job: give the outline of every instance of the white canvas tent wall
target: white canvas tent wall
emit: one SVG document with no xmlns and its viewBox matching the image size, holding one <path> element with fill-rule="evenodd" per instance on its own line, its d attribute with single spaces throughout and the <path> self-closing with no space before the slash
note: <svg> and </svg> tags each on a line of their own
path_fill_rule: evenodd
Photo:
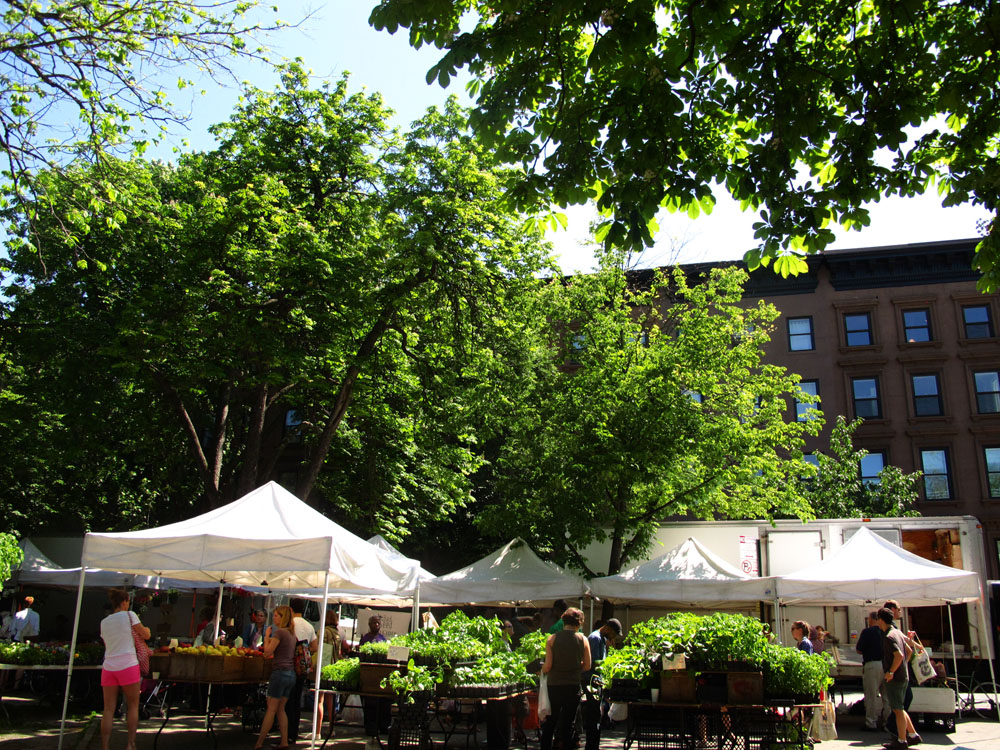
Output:
<svg viewBox="0 0 1000 750">
<path fill-rule="evenodd" d="M 890 598 L 904 606 L 931 606 L 978 602 L 981 632 L 986 633 L 985 606 L 981 582 L 977 573 L 953 568 L 914 555 L 866 528 L 860 528 L 843 546 L 827 559 L 798 571 L 777 578 L 777 598 L 780 604 L 799 603 L 880 605 Z M 991 639 L 986 638 L 987 658 L 994 683 Z M 953 652 L 953 669 L 958 675 L 957 662 Z M 948 627 L 952 627 L 950 606 Z"/>
<path fill-rule="evenodd" d="M 397 594 L 408 572 L 373 546 L 325 517 L 272 481 L 232 503 L 191 519 L 157 528 L 121 533 L 87 533 L 82 554 L 82 565 L 142 574 L 169 575 L 193 581 L 213 581 L 221 587 L 225 584 L 253 585 L 288 585 L 291 589 L 321 587 L 327 596 L 332 588 L 347 591 L 381 591 Z M 61 749 L 79 620 L 79 608 L 86 576 L 81 576 L 77 598 L 77 614 L 74 624 L 59 744 Z M 313 737 L 316 733 L 316 715 L 314 711 Z"/>
<path fill-rule="evenodd" d="M 589 583 L 591 593 L 600 598 L 626 604 L 654 602 L 704 608 L 723 608 L 728 604 L 774 601 L 774 578 L 750 577 L 721 559 L 692 537 L 688 537 L 685 541 L 662 556 L 635 566 L 619 574 L 591 579 Z"/>
<path fill-rule="evenodd" d="M 527 604 L 549 606 L 553 600 L 563 598 L 578 598 L 587 594 L 587 586 L 583 579 L 565 571 L 553 563 L 541 560 L 522 539 L 516 538 L 497 551 L 461 569 L 420 584 L 420 595 L 423 602 L 439 604 L 473 604 L 507 606 Z"/>
</svg>

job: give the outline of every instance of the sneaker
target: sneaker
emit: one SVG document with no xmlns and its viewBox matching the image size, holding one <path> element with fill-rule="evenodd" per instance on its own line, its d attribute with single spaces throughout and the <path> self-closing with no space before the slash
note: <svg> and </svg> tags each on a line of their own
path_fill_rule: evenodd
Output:
<svg viewBox="0 0 1000 750">
<path fill-rule="evenodd" d="M 918 734 L 907 735 L 907 746 L 912 747 L 918 745 L 922 742 L 922 737 Z"/>
<path fill-rule="evenodd" d="M 887 750 L 905 750 L 908 746 L 906 742 L 901 742 L 897 739 L 899 738 L 895 738 L 881 746 Z"/>
</svg>

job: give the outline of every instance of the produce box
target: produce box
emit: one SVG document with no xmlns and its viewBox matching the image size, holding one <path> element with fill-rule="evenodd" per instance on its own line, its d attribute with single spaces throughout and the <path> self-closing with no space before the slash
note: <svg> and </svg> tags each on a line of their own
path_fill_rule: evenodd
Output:
<svg viewBox="0 0 1000 750">
<path fill-rule="evenodd" d="M 171 654 L 167 652 L 155 652 L 150 655 L 149 665 L 151 675 L 158 675 L 158 679 L 167 679 L 170 675 L 170 662 Z"/>
<path fill-rule="evenodd" d="M 405 664 L 397 663 L 375 663 L 361 662 L 360 667 L 360 692 L 364 694 L 370 694 L 391 696 L 395 695 L 391 689 L 381 687 L 380 681 L 394 671 L 406 672 L 407 668 Z"/>
<path fill-rule="evenodd" d="M 203 654 L 198 657 L 202 660 L 201 670 L 199 675 L 199 679 L 209 682 L 220 682 L 224 680 L 224 663 L 225 657 L 221 655 L 215 655 Z"/>
<path fill-rule="evenodd" d="M 761 672 L 729 672 L 727 676 L 727 687 L 728 703 L 735 705 L 762 705 L 764 700 L 763 676 Z"/>
<path fill-rule="evenodd" d="M 188 680 L 197 680 L 201 679 L 203 656 L 200 654 L 176 653 L 171 653 L 170 659 L 169 673 L 172 679 L 181 681 Z"/>
<path fill-rule="evenodd" d="M 263 681 L 269 679 L 273 666 L 273 659 L 261 657 L 245 657 L 243 668 L 244 679 Z"/>
<path fill-rule="evenodd" d="M 696 685 L 693 672 L 685 671 L 661 671 L 660 676 L 660 692 L 659 701 L 666 703 L 694 703 L 696 698 Z"/>
</svg>

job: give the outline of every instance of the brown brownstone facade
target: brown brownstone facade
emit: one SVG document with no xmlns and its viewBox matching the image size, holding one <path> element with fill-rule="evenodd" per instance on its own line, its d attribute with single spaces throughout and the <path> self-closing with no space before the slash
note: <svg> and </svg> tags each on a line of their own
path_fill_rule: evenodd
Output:
<svg viewBox="0 0 1000 750">
<path fill-rule="evenodd" d="M 807 451 L 828 448 L 829 432 L 837 414 L 866 419 L 855 435 L 855 445 L 872 452 L 862 468 L 863 476 L 874 476 L 883 463 L 925 472 L 918 509 L 923 516 L 972 514 L 983 523 L 989 578 L 1000 578 L 1000 308 L 997 295 L 977 292 L 978 273 L 971 268 L 976 239 L 837 251 L 810 260 L 809 273 L 785 280 L 766 270 L 753 273 L 747 288 L 748 300 L 765 298 L 782 312 L 767 353 L 770 360 L 786 366 L 817 391 L 827 422 L 822 435 L 808 440 Z"/>
</svg>

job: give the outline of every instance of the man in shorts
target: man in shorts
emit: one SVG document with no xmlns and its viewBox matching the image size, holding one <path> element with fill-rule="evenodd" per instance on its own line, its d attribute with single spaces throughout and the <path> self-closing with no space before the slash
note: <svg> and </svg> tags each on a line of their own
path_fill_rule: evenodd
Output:
<svg viewBox="0 0 1000 750">
<path fill-rule="evenodd" d="M 884 696 L 896 720 L 897 737 L 882 746 L 890 750 L 901 750 L 920 743 L 921 739 L 916 732 L 911 720 L 904 708 L 904 703 L 908 680 L 906 665 L 909 650 L 905 642 L 903 634 L 892 626 L 894 616 L 890 610 L 883 608 L 878 611 L 878 626 L 882 634 L 884 679 L 885 683 Z"/>
</svg>

